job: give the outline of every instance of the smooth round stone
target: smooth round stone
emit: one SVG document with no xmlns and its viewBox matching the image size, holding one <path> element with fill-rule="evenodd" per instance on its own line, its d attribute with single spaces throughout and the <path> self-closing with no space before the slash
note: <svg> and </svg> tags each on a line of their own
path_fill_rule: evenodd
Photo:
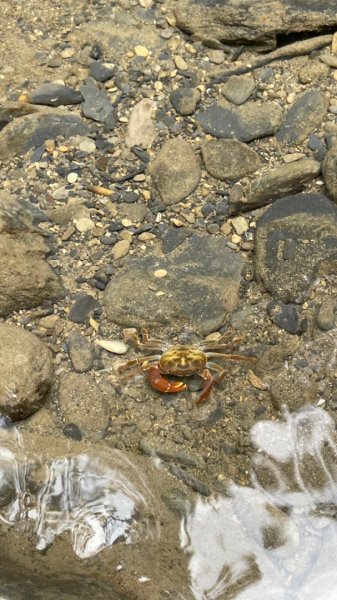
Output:
<svg viewBox="0 0 337 600">
<path fill-rule="evenodd" d="M 130 241 L 128 240 L 121 240 L 116 243 L 112 249 L 112 252 L 114 260 L 117 260 L 124 257 L 128 254 L 130 246 Z"/>
<path fill-rule="evenodd" d="M 145 47 L 141 45 L 138 45 L 134 47 L 134 51 L 137 57 L 138 56 L 143 57 L 147 57 L 149 53 L 149 50 Z"/>
<path fill-rule="evenodd" d="M 188 69 L 188 65 L 184 59 L 184 58 L 179 55 L 175 55 L 177 56 L 174 56 L 174 61 L 176 68 L 182 71 L 184 71 Z"/>
<path fill-rule="evenodd" d="M 72 172 L 68 174 L 67 179 L 68 183 L 72 184 L 76 182 L 78 179 L 78 173 L 74 172 Z"/>
<path fill-rule="evenodd" d="M 91 219 L 86 217 L 82 217 L 77 220 L 74 220 L 74 224 L 77 230 L 81 233 L 85 233 L 91 230 L 95 227 L 95 223 Z"/>
<path fill-rule="evenodd" d="M 164 269 L 159 269 L 155 271 L 154 270 L 153 276 L 157 278 L 162 278 L 167 276 L 168 272 Z"/>
<path fill-rule="evenodd" d="M 96 144 L 95 143 L 92 139 L 88 138 L 84 138 L 80 143 L 79 146 L 79 150 L 80 150 L 89 154 L 95 152 L 96 148 Z"/>
</svg>

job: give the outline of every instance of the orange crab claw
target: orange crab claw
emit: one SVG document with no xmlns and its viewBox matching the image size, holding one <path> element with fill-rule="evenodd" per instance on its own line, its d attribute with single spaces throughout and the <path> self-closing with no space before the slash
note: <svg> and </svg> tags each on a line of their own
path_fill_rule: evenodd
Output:
<svg viewBox="0 0 337 600">
<path fill-rule="evenodd" d="M 147 379 L 150 385 L 155 389 L 161 392 L 168 393 L 175 393 L 188 389 L 185 383 L 178 381 L 170 381 L 162 377 L 160 368 L 157 366 L 152 366 L 147 369 Z"/>
</svg>

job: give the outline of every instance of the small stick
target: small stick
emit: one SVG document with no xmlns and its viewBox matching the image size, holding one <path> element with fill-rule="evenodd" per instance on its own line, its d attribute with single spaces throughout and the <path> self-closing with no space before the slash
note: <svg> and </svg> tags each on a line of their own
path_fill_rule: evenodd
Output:
<svg viewBox="0 0 337 600">
<path fill-rule="evenodd" d="M 267 54 L 268 55 L 258 59 L 249 66 L 236 67 L 223 72 L 220 76 L 216 76 L 212 78 L 212 83 L 221 83 L 231 76 L 241 74 L 247 73 L 278 59 L 285 59 L 308 54 L 315 50 L 322 48 L 330 44 L 332 40 L 332 34 L 324 35 L 293 43 L 286 46 L 283 46 Z"/>
<path fill-rule="evenodd" d="M 113 195 L 113 191 L 109 189 L 102 186 L 90 185 L 87 186 L 88 191 L 98 194 L 98 195 L 107 196 L 109 197 Z"/>
</svg>

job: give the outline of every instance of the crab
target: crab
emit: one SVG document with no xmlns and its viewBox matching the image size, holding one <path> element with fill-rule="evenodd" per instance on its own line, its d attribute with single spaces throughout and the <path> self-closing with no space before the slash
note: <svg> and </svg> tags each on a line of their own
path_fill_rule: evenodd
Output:
<svg viewBox="0 0 337 600">
<path fill-rule="evenodd" d="M 198 406 L 208 398 L 214 383 L 219 384 L 223 381 L 226 373 L 224 368 L 210 359 L 222 359 L 232 361 L 243 361 L 251 363 L 257 360 L 255 356 L 222 353 L 243 340 L 231 330 L 227 331 L 219 341 L 205 340 L 196 345 L 188 344 L 170 345 L 161 340 L 149 338 L 147 330 L 144 326 L 141 330 L 141 339 L 136 333 L 130 337 L 138 349 L 147 353 L 146 355 L 138 358 L 132 359 L 119 367 L 118 371 L 130 377 L 145 373 L 148 382 L 153 389 L 165 393 L 176 393 L 187 389 L 186 382 L 167 379 L 166 375 L 178 377 L 188 377 L 195 374 L 199 375 L 203 381 L 202 389 L 196 403 Z M 212 376 L 211 371 L 215 371 L 216 375 Z"/>
</svg>

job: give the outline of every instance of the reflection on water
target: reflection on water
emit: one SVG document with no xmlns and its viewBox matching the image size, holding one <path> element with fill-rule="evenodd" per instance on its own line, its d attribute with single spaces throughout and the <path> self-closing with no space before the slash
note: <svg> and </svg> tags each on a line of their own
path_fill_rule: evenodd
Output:
<svg viewBox="0 0 337 600">
<path fill-rule="evenodd" d="M 0 520 L 8 524 L 20 524 L 37 536 L 37 549 L 42 550 L 49 546 L 55 537 L 66 531 L 71 533 L 72 546 L 76 555 L 81 558 L 88 558 L 119 539 L 129 540 L 130 521 L 137 506 L 145 501 L 143 496 L 120 470 L 102 467 L 99 462 L 86 455 L 55 459 L 43 466 L 35 463 L 22 462 L 18 463 L 15 454 L 3 446 L 0 450 L 0 507 Z M 40 477 L 41 481 L 40 487 L 36 482 Z"/>
<path fill-rule="evenodd" d="M 285 413 L 283 421 L 263 421 L 256 423 L 251 432 L 252 443 L 255 448 L 252 459 L 252 487 L 244 487 L 232 484 L 226 497 L 213 497 L 207 500 L 196 495 L 195 504 L 188 500 L 180 512 L 180 551 L 174 532 L 168 530 L 159 508 L 166 489 L 162 470 L 157 462 L 156 481 L 159 487 L 150 491 L 147 476 L 122 453 L 109 454 L 109 464 L 87 455 L 76 454 L 50 460 L 27 459 L 19 439 L 15 449 L 13 443 L 7 447 L 5 442 L 6 430 L 0 429 L 3 445 L 0 449 L 0 521 L 20 528 L 28 534 L 34 532 L 38 550 L 45 550 L 62 532 L 69 531 L 74 552 L 79 558 L 89 558 L 116 542 L 133 543 L 132 563 L 140 585 L 150 581 L 158 592 L 157 597 L 203 600 L 337 600 L 337 446 L 334 422 L 324 410 L 312 407 L 295 414 Z M 165 550 L 161 563 L 165 569 L 167 556 L 171 556 L 174 569 L 168 570 L 170 590 L 162 588 L 163 571 L 156 571 L 151 544 L 156 540 L 150 534 L 147 519 L 149 514 L 162 523 L 157 535 L 158 547 Z M 138 513 L 153 501 L 151 511 L 144 513 L 144 530 Z M 183 581 L 187 556 L 189 585 Z M 120 544 L 114 556 L 119 561 L 124 544 Z M 141 549 L 137 555 L 137 542 Z"/>
<path fill-rule="evenodd" d="M 310 408 L 295 414 L 285 414 L 284 422 L 261 421 L 252 429 L 252 439 L 257 451 L 253 458 L 253 488 L 231 486 L 228 497 L 197 502 L 192 513 L 183 520 L 181 530 L 181 544 L 184 550 L 191 555 L 189 565 L 192 591 L 196 600 L 208 600 L 236 598 L 240 600 L 306 600 L 335 600 L 337 595 L 337 448 L 334 432 L 334 424 L 326 412 L 318 408 Z"/>
</svg>

